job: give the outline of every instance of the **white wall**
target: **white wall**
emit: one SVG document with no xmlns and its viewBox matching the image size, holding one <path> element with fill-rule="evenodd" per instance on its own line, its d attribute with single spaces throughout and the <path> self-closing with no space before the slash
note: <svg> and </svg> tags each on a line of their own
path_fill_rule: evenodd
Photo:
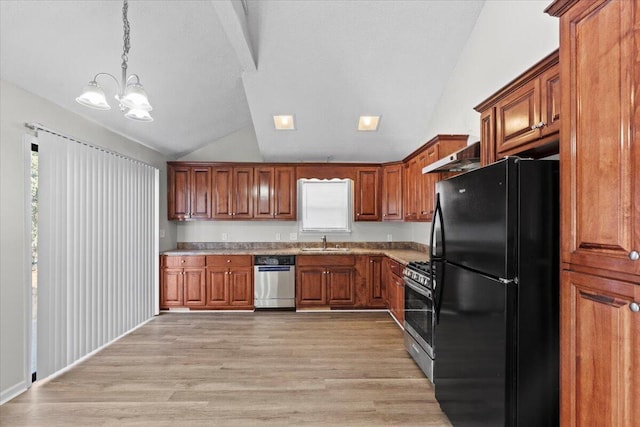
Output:
<svg viewBox="0 0 640 427">
<path fill-rule="evenodd" d="M 25 166 L 22 136 L 33 133 L 23 126 L 25 122 L 36 122 L 79 139 L 92 143 L 153 165 L 160 169 L 160 228 L 165 230 L 167 237 L 160 240 L 160 250 L 175 247 L 176 226 L 166 220 L 166 180 L 166 158 L 161 154 L 109 131 L 44 99 L 25 91 L 6 81 L 0 81 L 0 277 L 0 402 L 21 391 L 30 384 L 30 375 L 28 367 L 28 317 L 31 302 L 29 298 L 30 278 L 25 269 L 30 260 L 25 255 L 31 245 L 24 229 L 30 225 L 25 207 L 26 197 L 30 197 L 28 187 L 25 183 Z"/>
<path fill-rule="evenodd" d="M 263 158 L 258 147 L 257 138 L 252 124 L 248 126 L 215 141 L 178 159 L 180 161 L 207 161 L 252 162 L 262 162 Z"/>
<path fill-rule="evenodd" d="M 475 26 L 454 70 L 431 119 L 426 137 L 430 138 L 437 133 L 457 133 L 473 135 L 478 137 L 474 139 L 470 138 L 470 143 L 478 140 L 480 133 L 480 116 L 473 108 L 558 47 L 559 43 L 559 20 L 544 13 L 544 9 L 550 4 L 550 0 L 539 1 L 529 0 L 498 1 L 487 0 L 481 12 Z"/>
</svg>

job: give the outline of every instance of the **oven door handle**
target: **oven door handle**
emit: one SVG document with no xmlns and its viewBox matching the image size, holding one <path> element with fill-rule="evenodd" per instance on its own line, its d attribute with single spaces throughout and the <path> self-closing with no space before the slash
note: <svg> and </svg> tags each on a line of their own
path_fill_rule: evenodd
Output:
<svg viewBox="0 0 640 427">
<path fill-rule="evenodd" d="M 415 285 L 409 281 L 405 280 L 405 285 L 409 287 L 416 292 L 432 300 L 433 300 L 433 296 L 431 291 L 420 287 Z"/>
</svg>

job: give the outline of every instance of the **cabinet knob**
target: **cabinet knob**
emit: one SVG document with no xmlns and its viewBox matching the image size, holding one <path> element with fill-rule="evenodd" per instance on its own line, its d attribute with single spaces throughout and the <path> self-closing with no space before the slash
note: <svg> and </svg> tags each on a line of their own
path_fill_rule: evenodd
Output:
<svg viewBox="0 0 640 427">
<path fill-rule="evenodd" d="M 181 263 L 185 263 L 185 259 L 183 259 L 182 258 Z"/>
<path fill-rule="evenodd" d="M 546 124 L 546 123 L 542 121 L 538 123 L 531 126 L 531 130 L 534 130 L 539 129 L 547 125 Z"/>
<path fill-rule="evenodd" d="M 640 304 L 636 303 L 637 302 L 633 302 L 629 304 L 629 307 L 632 312 L 637 313 L 640 311 Z"/>
<path fill-rule="evenodd" d="M 629 253 L 629 257 L 632 261 L 636 261 L 640 259 L 640 255 L 638 251 L 634 250 Z"/>
<path fill-rule="evenodd" d="M 229 259 L 227 259 L 227 263 L 230 263 L 232 261 Z"/>
</svg>

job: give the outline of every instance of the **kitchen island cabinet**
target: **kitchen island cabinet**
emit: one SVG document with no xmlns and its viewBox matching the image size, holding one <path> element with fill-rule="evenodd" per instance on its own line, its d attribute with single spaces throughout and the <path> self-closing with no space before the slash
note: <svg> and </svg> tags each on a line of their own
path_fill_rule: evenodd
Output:
<svg viewBox="0 0 640 427">
<path fill-rule="evenodd" d="M 203 307 L 205 304 L 205 256 L 161 256 L 160 295 L 160 308 L 165 309 L 173 307 Z"/>
<path fill-rule="evenodd" d="M 560 17 L 560 65 L 562 121 L 560 135 L 561 253 L 562 271 L 560 297 L 561 424 L 571 427 L 597 423 L 602 426 L 636 427 L 640 419 L 640 306 L 640 176 L 640 68 L 638 64 L 638 47 L 640 43 L 640 1 L 634 0 L 557 0 L 546 9 L 549 14 Z"/>
<path fill-rule="evenodd" d="M 355 286 L 356 280 L 355 257 L 351 255 L 305 255 L 296 257 L 296 307 L 301 308 L 320 307 L 324 306 L 340 308 L 349 308 L 355 305 Z"/>
</svg>

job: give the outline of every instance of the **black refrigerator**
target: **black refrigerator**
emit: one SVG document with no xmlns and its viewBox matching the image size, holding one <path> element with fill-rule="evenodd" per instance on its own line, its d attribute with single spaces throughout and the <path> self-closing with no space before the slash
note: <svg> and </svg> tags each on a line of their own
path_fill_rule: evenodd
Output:
<svg viewBox="0 0 640 427">
<path fill-rule="evenodd" d="M 530 160 L 509 158 L 437 183 L 436 207 L 431 230 L 430 247 L 435 294 L 436 323 L 434 344 L 435 356 L 434 379 L 436 398 L 454 426 L 553 426 L 559 424 L 559 251 L 558 232 L 559 215 L 558 162 L 554 160 Z"/>
</svg>

